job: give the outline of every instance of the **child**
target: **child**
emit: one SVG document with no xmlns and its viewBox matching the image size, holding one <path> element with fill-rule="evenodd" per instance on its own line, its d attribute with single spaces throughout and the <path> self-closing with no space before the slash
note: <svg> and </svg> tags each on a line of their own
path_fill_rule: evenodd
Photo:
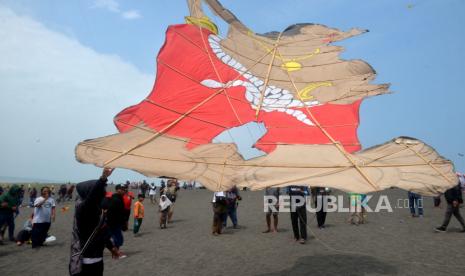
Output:
<svg viewBox="0 0 465 276">
<path fill-rule="evenodd" d="M 23 228 L 17 235 L 17 237 L 16 242 L 18 246 L 20 246 L 26 242 L 29 242 L 31 238 L 32 229 L 32 225 L 33 215 L 31 215 L 29 219 L 25 222 Z"/>
<path fill-rule="evenodd" d="M 142 203 L 143 202 L 145 198 L 144 194 L 139 194 L 138 197 L 138 202 L 137 200 L 134 204 L 134 225 L 133 232 L 135 236 L 138 233 L 143 220 L 144 214 L 144 207 Z"/>
<path fill-rule="evenodd" d="M 170 206 L 172 203 L 168 198 L 166 195 L 161 195 L 159 204 L 160 220 L 160 229 L 166 228 L 167 221 L 168 217 L 169 209 L 170 211 Z"/>
</svg>

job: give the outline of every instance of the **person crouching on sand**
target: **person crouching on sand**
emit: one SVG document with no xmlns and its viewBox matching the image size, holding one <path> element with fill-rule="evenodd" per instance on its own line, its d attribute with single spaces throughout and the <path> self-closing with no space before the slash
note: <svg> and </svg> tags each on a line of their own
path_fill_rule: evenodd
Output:
<svg viewBox="0 0 465 276">
<path fill-rule="evenodd" d="M 20 246 L 27 242 L 29 242 L 31 238 L 32 228 L 33 226 L 32 222 L 33 218 L 33 215 L 32 214 L 24 224 L 23 228 L 17 235 L 17 237 L 16 242 L 18 246 Z"/>
<path fill-rule="evenodd" d="M 133 232 L 135 236 L 138 233 L 144 217 L 144 205 L 141 203 L 143 202 L 145 198 L 144 194 L 139 194 L 138 197 L 138 202 L 137 200 L 134 204 L 134 223 Z"/>
<path fill-rule="evenodd" d="M 159 203 L 160 223 L 160 228 L 162 229 L 166 228 L 168 218 L 169 210 L 170 212 L 170 207 L 172 204 L 172 203 L 168 198 L 166 195 L 162 195 L 161 194 Z"/>
<path fill-rule="evenodd" d="M 226 199 L 225 193 L 221 191 L 222 192 L 215 192 L 213 196 L 212 203 L 214 215 L 213 217 L 212 234 L 214 235 L 218 235 L 222 233 L 223 220 L 226 215 L 227 210 Z"/>
</svg>

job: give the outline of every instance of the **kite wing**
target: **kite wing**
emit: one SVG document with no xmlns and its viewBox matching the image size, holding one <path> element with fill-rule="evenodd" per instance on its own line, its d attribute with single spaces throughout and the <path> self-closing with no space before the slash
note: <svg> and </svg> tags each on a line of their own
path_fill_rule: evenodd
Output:
<svg viewBox="0 0 465 276">
<path fill-rule="evenodd" d="M 346 32 L 314 24 L 296 24 L 279 33 L 255 34 L 248 29 L 231 13 L 214 0 L 205 2 L 230 25 L 227 38 L 219 38 L 216 26 L 203 15 L 199 1 L 189 1 L 191 13 L 184 24 L 170 26 L 166 33 L 166 40 L 157 58 L 157 75 L 153 90 L 143 101 L 120 112 L 113 120 L 121 134 L 83 141 L 76 147 L 77 161 L 103 166 L 128 168 L 149 176 L 167 175 L 183 179 L 197 179 L 210 189 L 220 191 L 236 185 L 259 189 L 270 186 L 284 186 L 296 184 L 331 187 L 354 192 L 368 192 L 397 187 L 426 194 L 436 194 L 458 183 L 451 162 L 440 157 L 432 148 L 413 138 L 398 138 L 386 144 L 355 153 L 361 148 L 357 135 L 360 103 L 364 98 L 388 92 L 388 85 L 369 84 L 376 74 L 370 65 L 360 60 L 342 60 L 338 57 L 343 48 L 329 44 L 365 32 L 357 29 Z M 267 131 L 253 146 L 268 155 L 245 161 L 234 144 L 211 142 L 215 137 L 234 128 L 243 127 L 251 122 L 262 123 Z"/>
</svg>

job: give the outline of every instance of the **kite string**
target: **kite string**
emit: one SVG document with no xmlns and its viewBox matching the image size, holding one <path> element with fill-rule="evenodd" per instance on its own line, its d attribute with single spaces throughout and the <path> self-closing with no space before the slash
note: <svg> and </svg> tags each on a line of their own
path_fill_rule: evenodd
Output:
<svg viewBox="0 0 465 276">
<path fill-rule="evenodd" d="M 311 229 L 308 223 L 302 219 L 301 215 L 299 213 L 299 218 L 305 225 L 315 239 L 322 245 L 329 250 L 332 251 L 345 254 L 354 255 L 360 255 L 370 257 L 374 256 L 372 255 L 374 254 L 368 254 L 368 253 L 350 250 L 344 250 L 338 249 L 330 245 L 318 237 L 315 232 Z M 401 262 L 408 264 L 424 265 L 431 266 L 449 267 L 451 266 L 459 268 L 464 268 L 464 266 L 460 265 L 441 264 L 435 263 L 437 264 L 419 262 L 411 261 L 406 261 L 401 259 L 397 259 L 382 257 L 384 259 L 392 261 Z M 314 217 L 312 221 L 313 221 L 316 216 L 314 213 Z M 383 234 L 385 234 L 384 231 Z"/>
<path fill-rule="evenodd" d="M 204 50 L 206 53 L 208 57 L 210 63 L 218 79 L 221 83 L 224 83 L 215 65 L 211 56 L 211 54 L 207 47 L 206 43 L 202 29 L 202 28 L 199 24 L 199 31 L 204 48 Z M 242 122 L 237 112 L 232 104 L 231 100 L 227 92 L 227 90 L 225 90 L 224 93 L 229 104 L 234 114 L 240 125 L 242 125 Z"/>
<path fill-rule="evenodd" d="M 202 51 L 209 56 L 210 61 L 212 64 L 213 68 L 222 83 L 219 73 L 218 73 L 214 64 L 210 56 L 210 52 L 206 49 L 205 40 L 203 40 L 204 47 L 203 48 L 182 33 L 175 30 L 173 30 L 174 32 L 197 48 Z M 233 106 L 231 100 L 229 99 L 233 99 L 244 103 L 249 104 L 249 103 L 237 98 L 233 97 L 227 93 L 226 92 L 227 99 L 240 124 L 242 124 L 241 120 Z M 251 138 L 251 140 L 255 140 L 254 139 L 253 135 L 248 125 L 246 125 L 246 128 L 248 133 Z M 263 57 L 257 60 L 252 60 L 254 63 L 252 67 L 250 69 L 251 69 L 261 62 L 261 60 L 265 57 Z M 234 140 L 230 133 L 228 131 L 229 137 L 230 135 L 231 140 Z M 251 72 L 249 70 L 248 71 L 243 73 Z M 198 81 L 195 81 L 200 84 L 202 84 Z M 221 46 L 223 47 L 228 48 L 223 45 Z M 221 38 L 221 36 L 217 35 L 217 36 Z M 231 51 L 235 53 L 237 52 L 233 51 Z"/>
<path fill-rule="evenodd" d="M 276 52 L 278 48 L 280 39 L 281 39 L 282 32 L 281 32 L 278 37 L 274 45 L 273 52 L 271 58 L 266 75 L 264 83 L 260 92 L 260 96 L 259 103 L 258 108 L 257 106 L 255 117 L 257 122 L 258 120 L 259 113 L 263 103 L 264 97 L 267 87 L 269 80 L 270 75 L 273 65 L 276 54 Z"/>
<path fill-rule="evenodd" d="M 221 77 L 211 56 L 211 52 L 208 49 L 205 38 L 200 25 L 199 26 L 199 30 L 201 38 L 204 48 L 204 52 L 206 52 L 209 59 L 211 65 L 214 70 L 217 77 L 221 83 L 224 83 Z M 224 93 L 226 96 L 228 102 L 234 114 L 240 125 L 244 125 L 238 114 L 231 101 L 231 99 L 229 95 L 225 89 Z M 217 191 L 220 188 L 223 182 L 225 168 L 226 170 L 227 159 L 226 150 L 225 152 L 220 181 L 217 187 Z M 246 126 L 247 131 L 251 139 L 252 141 L 253 139 L 252 133 L 250 130 L 248 126 Z M 227 132 L 232 142 L 233 140 L 234 143 L 234 138 L 229 130 L 227 130 Z"/>
<path fill-rule="evenodd" d="M 298 94 L 299 91 L 292 78 L 289 71 L 287 70 L 286 69 L 287 75 L 293 86 L 295 90 L 297 96 L 299 97 L 300 101 L 304 103 L 306 111 L 310 116 L 312 120 L 315 124 L 323 133 L 336 147 L 353 165 L 353 166 L 362 176 L 375 190 L 379 190 L 379 187 L 375 184 L 373 182 L 361 169 L 352 158 L 352 157 L 348 155 L 344 148 L 323 128 L 321 126 L 314 116 L 310 110 L 308 106 L 305 105 L 305 101 L 304 101 L 299 93 Z M 278 55 L 280 55 L 279 50 L 278 48 Z"/>
<path fill-rule="evenodd" d="M 218 79 L 221 83 L 225 83 L 221 77 L 211 56 L 211 53 L 208 49 L 206 41 L 203 33 L 202 28 L 199 24 L 199 31 L 203 45 L 203 49 L 206 53 L 208 57 L 210 63 Z M 229 105 L 240 125 L 244 125 L 231 101 L 229 94 L 225 88 L 224 93 L 225 95 Z M 217 186 L 217 191 L 220 188 L 223 182 L 224 176 L 224 172 L 226 168 L 227 160 L 227 151 L 225 151 L 221 175 L 220 180 Z M 227 132 L 232 142 L 234 139 L 230 131 L 226 129 Z M 252 135 L 249 129 L 247 128 L 248 132 L 251 137 Z M 228 149 L 232 146 L 228 145 Z M 232 81 L 231 84 L 232 86 Z"/>
</svg>

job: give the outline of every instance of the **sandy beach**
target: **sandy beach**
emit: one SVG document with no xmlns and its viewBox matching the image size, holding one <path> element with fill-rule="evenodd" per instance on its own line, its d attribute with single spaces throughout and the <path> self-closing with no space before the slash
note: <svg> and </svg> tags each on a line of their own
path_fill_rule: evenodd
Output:
<svg viewBox="0 0 465 276">
<path fill-rule="evenodd" d="M 211 235 L 212 209 L 210 204 L 212 193 L 206 190 L 181 190 L 176 205 L 173 223 L 166 229 L 159 229 L 157 207 L 148 200 L 144 202 L 146 213 L 139 236 L 134 237 L 131 231 L 125 233 L 125 241 L 122 249 L 129 257 L 119 260 L 112 260 L 109 252 L 105 252 L 105 275 L 385 275 L 465 275 L 465 233 L 459 233 L 460 226 L 454 217 L 446 233 L 436 233 L 432 230 L 441 223 L 445 212 L 444 199 L 442 208 L 434 208 L 432 198 L 424 198 L 425 218 L 412 218 L 408 209 L 393 205 L 394 212 L 369 213 L 367 224 L 357 226 L 347 224 L 347 213 L 329 213 L 327 217 L 327 228 L 322 230 L 316 228 L 316 217 L 308 213 L 309 239 L 305 246 L 294 242 L 289 213 L 279 214 L 279 232 L 263 234 L 265 227 L 265 218 L 263 210 L 263 192 L 243 191 L 238 213 L 240 229 L 227 228 L 222 236 Z M 52 226 L 49 233 L 57 237 L 57 241 L 35 251 L 27 244 L 20 247 L 9 241 L 0 247 L 0 275 L 67 275 L 71 230 L 75 202 L 66 202 L 58 205 L 56 222 Z M 392 205 L 407 199 L 407 192 L 399 190 L 391 190 L 381 193 L 388 196 Z M 29 208 L 22 208 L 20 216 L 16 220 L 16 233 L 20 230 L 27 216 L 33 211 Z M 65 213 L 61 209 L 65 206 L 71 207 Z M 376 203 L 377 194 L 371 202 Z"/>
</svg>

